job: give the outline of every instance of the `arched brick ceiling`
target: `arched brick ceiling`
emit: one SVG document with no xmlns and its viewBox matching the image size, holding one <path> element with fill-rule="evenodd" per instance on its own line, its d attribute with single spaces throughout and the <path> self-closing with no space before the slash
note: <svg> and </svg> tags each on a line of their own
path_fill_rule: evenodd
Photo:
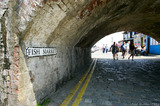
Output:
<svg viewBox="0 0 160 106">
<path fill-rule="evenodd" d="M 78 1 L 78 0 L 67 2 L 63 0 L 59 1 L 60 2 L 54 1 L 50 2 L 50 5 L 44 4 L 44 6 L 36 12 L 37 15 L 35 16 L 28 26 L 25 33 L 22 38 L 23 41 L 28 41 L 29 45 L 39 45 L 39 43 L 47 45 L 56 45 L 75 46 L 87 48 L 90 47 L 100 39 L 109 34 L 120 31 L 134 31 L 143 33 L 148 35 L 154 38 L 159 41 L 160 41 L 160 0 L 91 0 L 87 1 L 83 0 Z"/>
</svg>

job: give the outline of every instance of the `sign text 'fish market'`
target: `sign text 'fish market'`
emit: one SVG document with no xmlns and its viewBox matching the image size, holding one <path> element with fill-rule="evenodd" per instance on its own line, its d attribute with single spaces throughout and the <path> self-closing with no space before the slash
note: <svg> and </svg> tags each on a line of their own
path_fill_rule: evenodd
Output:
<svg viewBox="0 0 160 106">
<path fill-rule="evenodd" d="M 39 47 L 34 47 L 32 48 L 27 48 L 25 52 L 25 54 L 29 57 L 40 56 L 49 55 L 53 55 L 57 54 L 57 49 L 55 48 L 45 48 L 41 47 L 43 48 Z"/>
</svg>

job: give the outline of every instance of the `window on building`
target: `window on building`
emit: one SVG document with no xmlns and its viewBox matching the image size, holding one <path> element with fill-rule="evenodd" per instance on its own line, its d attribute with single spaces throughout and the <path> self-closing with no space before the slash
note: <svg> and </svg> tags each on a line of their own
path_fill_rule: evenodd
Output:
<svg viewBox="0 0 160 106">
<path fill-rule="evenodd" d="M 125 39 L 128 39 L 128 34 L 125 34 Z"/>
<path fill-rule="evenodd" d="M 132 32 L 130 32 L 130 34 L 129 38 L 132 38 Z"/>
<path fill-rule="evenodd" d="M 150 45 L 159 45 L 160 43 L 154 39 L 152 38 L 150 38 Z"/>
</svg>

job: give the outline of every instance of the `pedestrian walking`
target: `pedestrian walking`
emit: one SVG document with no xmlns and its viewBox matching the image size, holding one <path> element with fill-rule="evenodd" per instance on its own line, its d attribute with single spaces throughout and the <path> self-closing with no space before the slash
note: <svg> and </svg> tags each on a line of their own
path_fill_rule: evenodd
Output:
<svg viewBox="0 0 160 106">
<path fill-rule="evenodd" d="M 121 49 L 123 58 L 123 60 L 126 52 L 127 45 L 126 47 L 125 42 L 123 42 L 122 46 L 121 44 Z"/>
<path fill-rule="evenodd" d="M 105 53 L 105 45 L 103 44 L 102 52 Z"/>
<path fill-rule="evenodd" d="M 108 48 L 107 43 L 105 47 L 106 53 L 108 52 Z"/>
<path fill-rule="evenodd" d="M 132 55 L 132 61 L 133 61 L 135 49 L 135 47 L 133 43 L 132 41 L 129 46 L 130 54 L 130 56 L 128 58 L 129 60 Z"/>
<path fill-rule="evenodd" d="M 117 43 L 116 46 L 116 53 L 115 55 L 117 58 L 118 61 L 118 56 L 119 48 Z"/>
<path fill-rule="evenodd" d="M 129 47 L 130 43 L 128 41 L 126 44 L 126 53 L 129 53 Z"/>
<path fill-rule="evenodd" d="M 116 53 L 117 53 L 118 48 L 115 43 L 115 41 L 112 46 L 110 48 L 112 52 L 113 56 L 113 60 L 115 60 L 116 56 L 118 61 L 118 57 Z"/>
</svg>

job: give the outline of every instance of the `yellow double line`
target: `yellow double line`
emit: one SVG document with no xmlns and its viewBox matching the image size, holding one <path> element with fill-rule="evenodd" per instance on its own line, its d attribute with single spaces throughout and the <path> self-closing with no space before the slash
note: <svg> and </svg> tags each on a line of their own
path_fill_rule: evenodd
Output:
<svg viewBox="0 0 160 106">
<path fill-rule="evenodd" d="M 73 106 L 78 106 L 81 100 L 86 89 L 91 78 L 94 71 L 94 69 L 96 65 L 97 59 L 93 61 L 89 67 L 87 71 L 83 76 L 78 83 L 72 90 L 69 95 L 68 95 L 60 106 L 67 106 L 69 104 L 73 97 L 76 93 L 77 91 L 80 87 L 82 83 L 85 79 L 87 76 L 88 75 L 88 77 L 85 82 L 83 86 L 77 96 L 75 100 L 72 105 Z M 92 64 L 94 63 L 94 65 Z M 92 68 L 92 70 L 90 69 Z M 89 75 L 87 74 L 89 73 Z M 92 66 L 93 65 L 93 68 Z M 91 70 L 91 73 L 90 71 Z"/>
</svg>

